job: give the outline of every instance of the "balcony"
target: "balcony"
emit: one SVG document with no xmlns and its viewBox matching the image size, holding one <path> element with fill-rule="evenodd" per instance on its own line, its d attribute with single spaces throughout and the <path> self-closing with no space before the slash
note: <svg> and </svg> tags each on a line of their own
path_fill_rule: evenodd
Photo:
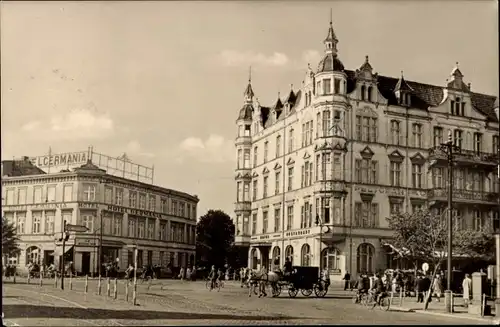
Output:
<svg viewBox="0 0 500 327">
<path fill-rule="evenodd" d="M 249 235 L 242 234 L 238 235 L 235 235 L 235 237 L 234 244 L 237 246 L 249 246 L 250 242 L 250 240 L 251 236 Z"/>
<path fill-rule="evenodd" d="M 465 165 L 477 165 L 486 166 L 492 168 L 496 167 L 498 163 L 498 155 L 496 154 L 477 151 L 471 150 L 460 149 L 460 151 L 453 153 L 454 161 L 455 163 Z M 442 150 L 440 146 L 436 146 L 429 149 L 429 160 L 436 160 L 441 163 L 447 162 L 447 154 Z"/>
<path fill-rule="evenodd" d="M 236 212 L 241 211 L 250 211 L 251 209 L 251 201 L 240 201 L 235 203 L 235 210 Z"/>
<path fill-rule="evenodd" d="M 453 190 L 453 201 L 455 202 L 475 204 L 487 204 L 496 205 L 498 200 L 498 193 L 490 192 L 477 191 L 467 190 Z M 428 191 L 428 201 L 447 201 L 448 197 L 448 188 L 436 188 Z"/>
<path fill-rule="evenodd" d="M 347 186 L 345 182 L 340 180 L 320 180 L 315 182 L 314 183 L 314 193 L 331 192 L 346 192 L 347 190 Z"/>
</svg>

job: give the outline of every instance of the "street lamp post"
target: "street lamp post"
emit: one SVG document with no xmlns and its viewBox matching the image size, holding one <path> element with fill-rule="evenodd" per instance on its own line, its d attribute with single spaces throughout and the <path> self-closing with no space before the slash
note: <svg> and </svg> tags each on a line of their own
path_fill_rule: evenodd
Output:
<svg viewBox="0 0 500 327">
<path fill-rule="evenodd" d="M 452 284 L 452 261 L 453 251 L 452 247 L 453 237 L 453 155 L 455 151 L 459 151 L 460 147 L 453 144 L 452 131 L 451 133 L 451 129 L 448 133 L 448 139 L 446 143 L 440 145 L 440 149 L 447 154 L 448 168 L 448 220 L 447 224 L 448 234 L 447 265 L 447 289 L 445 292 L 445 308 L 446 312 L 453 312 L 452 303 L 452 299 L 453 295 L 451 286 Z"/>
<path fill-rule="evenodd" d="M 98 273 L 99 277 L 101 276 L 102 258 L 102 246 L 103 228 L 103 216 L 101 211 L 100 218 L 99 239 L 99 252 L 98 269 Z"/>
<path fill-rule="evenodd" d="M 495 271 L 496 287 L 496 292 L 495 307 L 497 317 L 500 311 L 500 230 L 493 220 L 493 226 L 495 235 L 496 251 L 496 267 Z M 500 219 L 500 109 L 498 105 L 498 99 L 497 97 L 494 110 L 498 120 L 498 126 L 497 151 L 498 160 L 497 171 L 497 175 L 498 183 L 497 187 L 498 197 L 498 205 L 497 220 Z"/>
</svg>

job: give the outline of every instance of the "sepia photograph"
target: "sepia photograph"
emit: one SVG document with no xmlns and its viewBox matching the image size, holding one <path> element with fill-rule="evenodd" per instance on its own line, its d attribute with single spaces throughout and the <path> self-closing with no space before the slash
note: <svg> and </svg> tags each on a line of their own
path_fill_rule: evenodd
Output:
<svg viewBox="0 0 500 327">
<path fill-rule="evenodd" d="M 187 1 L 0 1 L 1 214 L 2 218 L 2 326 L 342 325 L 500 325 L 500 187 L 499 23 L 498 0 L 424 1 L 359 0 Z"/>
</svg>

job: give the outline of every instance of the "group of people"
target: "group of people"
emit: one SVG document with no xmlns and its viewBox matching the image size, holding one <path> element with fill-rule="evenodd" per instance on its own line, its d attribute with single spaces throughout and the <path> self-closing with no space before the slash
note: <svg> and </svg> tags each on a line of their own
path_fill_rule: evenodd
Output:
<svg viewBox="0 0 500 327">
<path fill-rule="evenodd" d="M 224 278 L 224 274 L 221 268 L 217 269 L 216 270 L 215 265 L 212 265 L 209 273 L 208 278 L 210 281 L 210 286 L 209 290 L 212 291 L 215 287 L 216 289 L 217 284 L 222 282 L 223 278 Z"/>
</svg>

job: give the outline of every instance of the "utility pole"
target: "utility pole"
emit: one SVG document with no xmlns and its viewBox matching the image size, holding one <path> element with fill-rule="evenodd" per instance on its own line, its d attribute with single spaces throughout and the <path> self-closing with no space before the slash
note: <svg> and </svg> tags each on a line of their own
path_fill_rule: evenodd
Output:
<svg viewBox="0 0 500 327">
<path fill-rule="evenodd" d="M 65 253 L 66 233 L 66 220 L 64 220 L 63 224 L 62 243 L 62 250 L 61 269 L 61 290 L 64 290 L 64 283 L 65 263 Z"/>
<path fill-rule="evenodd" d="M 100 216 L 100 227 L 99 246 L 99 254 L 98 265 L 98 269 L 99 277 L 101 276 L 102 258 L 102 246 L 103 228 L 103 215 L 101 211 Z"/>
</svg>

